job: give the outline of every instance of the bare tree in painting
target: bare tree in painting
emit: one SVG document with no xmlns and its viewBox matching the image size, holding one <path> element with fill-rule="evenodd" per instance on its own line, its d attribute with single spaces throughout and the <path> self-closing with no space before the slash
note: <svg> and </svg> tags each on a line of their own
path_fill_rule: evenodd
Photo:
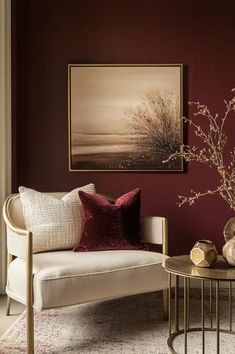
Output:
<svg viewBox="0 0 235 354">
<path fill-rule="evenodd" d="M 144 94 L 142 103 L 136 107 L 128 110 L 127 113 L 130 119 L 130 124 L 131 126 L 137 134 L 142 134 L 146 136 L 145 142 L 150 150 L 154 152 L 158 152 L 166 154 L 173 153 L 179 149 L 181 143 L 180 136 L 180 119 L 179 121 L 180 114 L 179 101 L 174 98 L 172 93 L 168 91 L 162 91 L 155 89 L 149 89 Z"/>
</svg>

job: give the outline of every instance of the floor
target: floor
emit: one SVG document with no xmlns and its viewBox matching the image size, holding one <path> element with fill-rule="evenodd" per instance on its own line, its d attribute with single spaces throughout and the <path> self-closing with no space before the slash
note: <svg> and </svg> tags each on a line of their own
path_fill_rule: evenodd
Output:
<svg viewBox="0 0 235 354">
<path fill-rule="evenodd" d="M 37 353 L 76 354 L 115 354 L 120 353 L 131 354 L 165 354 L 169 353 L 166 342 L 168 334 L 168 325 L 162 316 L 162 298 L 160 293 L 149 293 L 101 302 L 84 304 L 67 307 L 35 312 L 35 344 Z M 6 354 L 25 353 L 26 319 L 24 314 L 0 344 L 0 354 Z M 190 289 L 190 325 L 195 328 L 201 326 L 201 316 L 200 312 L 201 302 L 199 289 Z M 220 290 L 220 324 L 223 329 L 229 329 L 229 312 L 227 291 Z M 200 332 L 193 332 L 188 334 L 188 354 L 202 354 L 202 337 Z M 235 336 L 220 333 L 221 347 L 220 354 L 235 354 Z M 205 354 L 216 354 L 216 332 L 206 332 L 205 336 L 206 342 Z M 210 314 L 209 291 L 205 289 L 205 325 L 210 326 Z M 179 336 L 174 343 L 178 353 L 184 353 L 184 336 Z M 184 303 L 181 290 L 179 301 L 180 319 L 180 327 L 183 327 Z M 15 303 L 13 307 L 11 319 L 15 320 L 23 308 Z M 0 321 L 5 328 L 10 324 L 5 323 L 6 318 L 3 306 L 1 306 L 2 317 Z M 215 306 L 213 306 L 213 324 L 216 325 Z M 233 310 L 235 327 L 235 294 L 234 292 Z M 2 302 L 6 303 L 6 298 L 2 298 Z M 172 321 L 173 330 L 175 321 Z"/>
<path fill-rule="evenodd" d="M 13 300 L 12 299 L 10 316 L 6 316 L 6 296 L 4 295 L 0 295 L 0 336 L 4 334 L 5 332 L 18 317 L 24 310 L 25 308 L 25 306 Z"/>
</svg>

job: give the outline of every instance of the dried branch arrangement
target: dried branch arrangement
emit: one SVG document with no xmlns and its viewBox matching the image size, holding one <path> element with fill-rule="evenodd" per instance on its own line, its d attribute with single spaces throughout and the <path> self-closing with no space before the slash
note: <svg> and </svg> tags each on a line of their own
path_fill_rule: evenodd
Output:
<svg viewBox="0 0 235 354">
<path fill-rule="evenodd" d="M 188 162 L 194 161 L 208 165 L 217 170 L 219 177 L 219 184 L 215 189 L 202 192 L 195 192 L 193 189 L 190 196 L 179 196 L 180 202 L 177 204 L 180 206 L 185 205 L 193 205 L 196 200 L 207 195 L 213 195 L 217 193 L 228 203 L 231 209 L 235 210 L 235 147 L 230 153 L 229 161 L 226 161 L 225 152 L 225 148 L 228 138 L 224 132 L 224 125 L 230 113 L 235 111 L 235 87 L 232 91 L 232 97 L 230 101 L 224 100 L 225 106 L 225 112 L 222 117 L 217 114 L 213 115 L 210 111 L 207 106 L 203 105 L 198 102 L 189 102 L 190 105 L 194 106 L 195 110 L 194 116 L 200 116 L 201 119 L 205 119 L 209 122 L 207 128 L 203 128 L 199 125 L 195 123 L 195 119 L 191 119 L 183 117 L 181 119 L 193 127 L 195 135 L 202 141 L 202 148 L 195 146 L 181 145 L 180 150 L 170 155 L 168 159 L 164 161 L 164 164 L 181 157 Z"/>
</svg>

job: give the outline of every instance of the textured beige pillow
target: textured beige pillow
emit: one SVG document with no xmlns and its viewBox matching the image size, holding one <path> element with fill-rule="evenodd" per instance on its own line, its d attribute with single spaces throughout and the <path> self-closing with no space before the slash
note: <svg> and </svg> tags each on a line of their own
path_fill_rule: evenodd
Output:
<svg viewBox="0 0 235 354">
<path fill-rule="evenodd" d="M 88 185 L 72 190 L 71 192 L 65 195 L 60 199 L 54 197 L 46 193 L 42 193 L 25 187 L 19 187 L 20 196 L 23 207 L 23 211 L 26 229 L 31 231 L 33 234 L 33 253 L 63 249 L 70 249 L 77 245 L 80 240 L 84 221 L 83 210 L 81 202 L 77 191 L 81 190 L 90 193 L 95 193 L 95 188 L 94 184 L 88 184 Z"/>
</svg>

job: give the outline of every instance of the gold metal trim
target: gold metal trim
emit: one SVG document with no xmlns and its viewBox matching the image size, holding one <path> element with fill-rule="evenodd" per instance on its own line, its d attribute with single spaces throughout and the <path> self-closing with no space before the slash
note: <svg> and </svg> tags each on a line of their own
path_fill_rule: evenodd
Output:
<svg viewBox="0 0 235 354">
<path fill-rule="evenodd" d="M 179 67 L 180 71 L 180 117 L 184 116 L 183 115 L 183 64 L 68 64 L 68 139 L 69 157 L 68 162 L 69 160 L 69 172 L 121 172 L 119 173 L 128 172 L 184 172 L 184 162 L 182 157 L 181 160 L 181 168 L 174 170 L 157 170 L 153 169 L 147 170 L 130 170 L 124 169 L 126 170 L 114 169 L 116 170 L 98 169 L 93 170 L 91 169 L 72 169 L 71 164 L 71 68 L 74 67 Z M 183 120 L 180 127 L 181 135 L 181 146 L 183 143 Z"/>
<path fill-rule="evenodd" d="M 194 275 L 195 276 L 189 275 L 187 275 L 184 273 L 174 271 L 165 267 L 163 263 L 163 265 L 164 269 L 169 273 L 176 275 L 177 275 L 188 278 L 200 280 L 209 280 L 209 278 L 207 277 L 198 276 Z M 217 281 L 229 282 L 234 281 L 230 279 L 218 278 L 210 278 L 210 280 Z"/>
<path fill-rule="evenodd" d="M 168 276 L 168 297 L 169 295 L 168 300 L 168 313 L 169 319 L 168 323 L 169 333 L 169 338 L 171 338 L 171 273 L 169 273 Z"/>
<path fill-rule="evenodd" d="M 179 276 L 175 276 L 175 330 L 176 332 L 179 331 Z"/>
<path fill-rule="evenodd" d="M 213 300 L 213 282 L 214 281 L 210 280 L 210 327 L 213 328 L 213 308 L 212 304 Z"/>
<path fill-rule="evenodd" d="M 188 278 L 187 285 L 187 330 L 189 329 L 190 325 L 190 278 Z"/>
<path fill-rule="evenodd" d="M 232 331 L 232 282 L 229 282 L 229 330 Z"/>
<path fill-rule="evenodd" d="M 220 350 L 220 322 L 219 305 L 219 281 L 216 281 L 216 330 L 217 346 L 217 354 L 219 354 Z"/>
<path fill-rule="evenodd" d="M 172 333 L 170 338 L 167 339 L 167 345 L 171 353 L 178 354 L 173 347 L 174 340 L 179 336 L 183 334 L 184 333 L 184 329 L 182 329 L 177 332 Z M 191 328 L 187 331 L 188 333 L 195 332 L 201 332 L 201 328 L 199 327 L 194 327 L 196 328 Z M 224 333 L 228 334 L 235 335 L 235 331 L 230 332 L 229 330 L 224 329 L 220 329 L 220 333 Z M 205 332 L 216 332 L 216 328 L 204 327 Z"/>
<path fill-rule="evenodd" d="M 204 304 L 204 280 L 201 280 L 201 318 L 202 334 L 202 354 L 205 354 L 205 321 Z"/>
<path fill-rule="evenodd" d="M 184 280 L 184 354 L 187 354 L 187 342 L 188 318 L 188 278 L 185 277 Z"/>
</svg>

